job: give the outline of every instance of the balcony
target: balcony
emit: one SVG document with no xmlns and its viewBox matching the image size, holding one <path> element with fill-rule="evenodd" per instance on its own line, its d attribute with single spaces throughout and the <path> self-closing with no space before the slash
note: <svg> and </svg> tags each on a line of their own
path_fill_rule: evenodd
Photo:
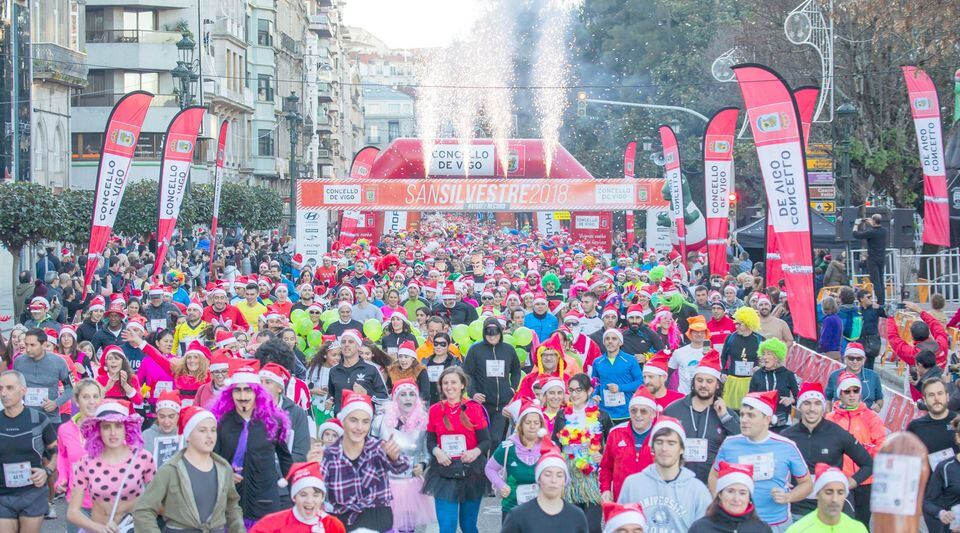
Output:
<svg viewBox="0 0 960 533">
<path fill-rule="evenodd" d="M 328 16 L 321 14 L 311 15 L 308 18 L 308 30 L 315 32 L 319 38 L 329 38 L 333 36 L 330 20 Z"/>
<path fill-rule="evenodd" d="M 128 70 L 138 70 L 168 71 L 176 65 L 177 53 L 175 43 L 182 38 L 181 32 L 133 30 L 92 30 L 87 32 L 87 50 L 90 63 Z"/>
<path fill-rule="evenodd" d="M 332 84 L 324 82 L 317 83 L 317 96 L 319 102 L 326 103 L 333 102 L 333 95 Z"/>
<path fill-rule="evenodd" d="M 71 107 L 108 107 L 112 108 L 126 93 L 98 93 L 89 94 L 76 94 L 71 97 Z M 175 95 L 169 94 L 156 94 L 151 102 L 150 107 L 178 107 L 178 103 Z"/>
<path fill-rule="evenodd" d="M 174 44 L 182 38 L 181 32 L 132 29 L 113 29 L 109 30 L 88 30 L 86 33 L 86 44 L 125 43 L 160 44 Z"/>
<path fill-rule="evenodd" d="M 85 54 L 80 53 L 68 48 L 52 43 L 34 43 L 32 47 L 33 53 L 33 78 L 56 82 L 74 88 L 86 88 L 88 71 Z"/>
<path fill-rule="evenodd" d="M 291 54 L 297 55 L 299 51 L 299 47 L 297 41 L 292 37 L 284 32 L 280 32 L 280 40 L 281 48 Z"/>
<path fill-rule="evenodd" d="M 316 128 L 316 133 L 320 135 L 325 135 L 333 133 L 333 127 L 332 122 L 329 117 L 325 114 L 318 116 L 315 124 Z"/>
</svg>

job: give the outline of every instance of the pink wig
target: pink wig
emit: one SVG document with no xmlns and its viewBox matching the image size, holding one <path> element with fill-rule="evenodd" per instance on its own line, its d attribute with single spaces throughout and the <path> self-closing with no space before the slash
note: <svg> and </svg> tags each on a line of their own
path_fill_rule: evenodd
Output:
<svg viewBox="0 0 960 533">
<path fill-rule="evenodd" d="M 86 454 L 92 458 L 98 458 L 103 453 L 105 446 L 102 440 L 100 430 L 101 422 L 107 421 L 114 422 L 121 422 L 125 430 L 125 444 L 132 449 L 138 449 L 143 447 L 143 441 L 141 431 L 142 418 L 138 415 L 131 415 L 123 418 L 112 417 L 106 418 L 99 418 L 91 417 L 84 420 L 81 424 L 80 428 L 82 437 L 85 440 L 84 447 Z"/>
<path fill-rule="evenodd" d="M 428 415 L 421 398 L 418 395 L 411 410 L 404 420 L 396 401 L 390 401 L 384 406 L 383 425 L 392 429 L 397 428 L 402 431 L 423 431 L 427 428 Z"/>
<path fill-rule="evenodd" d="M 673 320 L 667 331 L 667 348 L 671 350 L 678 348 L 681 344 L 681 333 L 677 325 L 677 321 Z M 658 331 L 661 319 L 658 315 L 650 322 L 651 329 Z"/>
<path fill-rule="evenodd" d="M 252 419 L 262 421 L 268 437 L 277 442 L 286 442 L 287 436 L 290 429 L 290 421 L 286 412 L 276 404 L 269 392 L 259 384 L 249 384 L 255 395 L 255 402 Z M 219 421 L 227 413 L 234 410 L 235 406 L 232 396 L 234 385 L 230 385 L 221 390 L 210 410 Z"/>
</svg>

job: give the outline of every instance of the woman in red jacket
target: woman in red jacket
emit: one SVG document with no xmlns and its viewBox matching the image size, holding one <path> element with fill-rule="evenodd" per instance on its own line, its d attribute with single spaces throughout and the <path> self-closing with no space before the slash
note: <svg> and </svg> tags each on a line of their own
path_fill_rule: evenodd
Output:
<svg viewBox="0 0 960 533">
<path fill-rule="evenodd" d="M 655 399 L 646 387 L 639 387 L 629 402 L 629 420 L 614 427 L 607 437 L 600 464 L 599 479 L 602 500 L 606 502 L 617 502 L 622 484 L 627 477 L 641 471 L 653 462 L 653 455 L 649 440 L 650 432 L 658 411 L 658 407 Z"/>
<path fill-rule="evenodd" d="M 140 389 L 140 383 L 136 375 L 133 371 L 125 354 L 120 347 L 114 345 L 104 346 L 99 366 L 97 380 L 104 388 L 104 399 L 115 398 L 128 400 L 136 408 L 141 408 L 143 404 L 143 399 Z"/>
</svg>

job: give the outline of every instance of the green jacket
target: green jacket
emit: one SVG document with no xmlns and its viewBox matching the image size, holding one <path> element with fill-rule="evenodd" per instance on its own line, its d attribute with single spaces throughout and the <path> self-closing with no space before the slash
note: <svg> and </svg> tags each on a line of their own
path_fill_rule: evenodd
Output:
<svg viewBox="0 0 960 533">
<path fill-rule="evenodd" d="M 201 523 L 188 473 L 184 464 L 184 450 L 180 450 L 165 464 L 159 468 L 155 476 L 138 500 L 133 512 L 135 530 L 139 533 L 160 533 L 157 518 L 161 517 L 169 528 L 198 530 L 205 533 L 224 529 L 229 532 L 245 532 L 242 513 L 239 503 L 239 495 L 235 487 L 231 465 L 218 455 L 213 454 L 214 467 L 218 473 L 218 487 L 219 495 L 209 522 Z"/>
<path fill-rule="evenodd" d="M 863 524 L 842 513 L 839 523 L 834 526 L 829 526 L 820 521 L 815 508 L 814 510 L 792 525 L 787 529 L 787 533 L 867 533 L 867 529 Z"/>
</svg>

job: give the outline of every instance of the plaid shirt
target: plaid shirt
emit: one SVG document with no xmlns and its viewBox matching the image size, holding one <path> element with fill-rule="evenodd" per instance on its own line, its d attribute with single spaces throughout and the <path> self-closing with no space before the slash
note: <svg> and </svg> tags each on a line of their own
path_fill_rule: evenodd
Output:
<svg viewBox="0 0 960 533">
<path fill-rule="evenodd" d="M 380 446 L 381 440 L 373 437 L 368 437 L 360 454 L 356 461 L 351 461 L 344 453 L 340 442 L 325 449 L 322 464 L 323 479 L 327 489 L 327 500 L 331 505 L 333 515 L 347 515 L 347 525 L 352 524 L 361 512 L 371 508 L 390 505 L 392 501 L 392 494 L 389 482 L 389 473 L 400 474 L 410 468 L 410 459 L 402 454 L 393 463 Z"/>
</svg>

